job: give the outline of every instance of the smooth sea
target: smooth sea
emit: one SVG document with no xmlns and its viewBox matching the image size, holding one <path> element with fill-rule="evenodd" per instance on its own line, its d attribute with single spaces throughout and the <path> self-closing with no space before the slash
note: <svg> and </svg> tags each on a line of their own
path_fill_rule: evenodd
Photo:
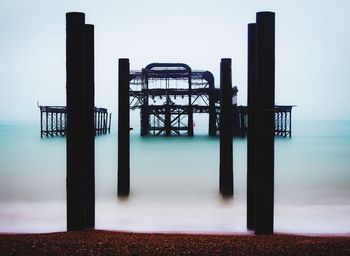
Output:
<svg viewBox="0 0 350 256">
<path fill-rule="evenodd" d="M 140 137 L 137 121 L 134 121 L 134 129 L 131 133 L 131 193 L 127 199 L 118 199 L 116 192 L 117 166 L 117 147 L 116 124 L 112 122 L 112 134 L 96 137 L 96 229 L 151 232 L 191 232 L 226 233 L 247 232 L 246 225 L 246 138 L 233 138 L 234 182 L 234 198 L 224 200 L 219 193 L 219 139 L 208 137 L 206 124 L 196 124 L 194 137 Z M 275 198 L 274 223 L 276 232 L 319 234 L 350 234 L 350 121 L 294 121 L 292 138 L 275 138 Z M 1 121 L 0 126 L 0 232 L 53 232 L 66 230 L 65 180 L 66 176 L 66 145 L 64 137 L 40 138 L 40 129 L 38 121 Z"/>
</svg>

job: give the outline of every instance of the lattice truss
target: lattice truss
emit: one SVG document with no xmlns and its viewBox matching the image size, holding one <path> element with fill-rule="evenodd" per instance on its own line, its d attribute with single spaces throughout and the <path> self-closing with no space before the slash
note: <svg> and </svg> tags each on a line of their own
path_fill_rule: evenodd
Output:
<svg viewBox="0 0 350 256">
<path fill-rule="evenodd" d="M 141 121 L 141 135 L 151 134 L 154 135 L 191 135 L 193 132 L 193 113 L 209 113 L 209 104 L 215 105 L 209 98 L 215 96 L 214 80 L 212 74 L 207 71 L 192 71 L 190 67 L 185 64 L 161 63 L 154 63 L 139 71 L 131 71 L 130 78 L 130 90 L 129 97 L 131 110 L 140 109 Z"/>
</svg>

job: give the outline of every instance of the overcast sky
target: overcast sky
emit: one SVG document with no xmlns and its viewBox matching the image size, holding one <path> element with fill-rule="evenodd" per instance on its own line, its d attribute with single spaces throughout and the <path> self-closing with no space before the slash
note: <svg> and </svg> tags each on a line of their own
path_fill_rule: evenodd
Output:
<svg viewBox="0 0 350 256">
<path fill-rule="evenodd" d="M 346 0 L 295 0 L 257 1 L 213 0 L 178 0 L 174 1 L 160 0 L 108 0 L 104 1 L 68 0 L 51 1 L 45 0 L 0 0 L 0 120 L 16 119 L 37 120 L 40 112 L 36 106 L 38 100 L 43 105 L 65 105 L 65 13 L 72 11 L 86 12 L 86 22 L 95 24 L 96 105 L 107 108 L 116 115 L 117 97 L 117 59 L 121 57 L 130 57 L 131 69 L 140 69 L 152 62 L 183 62 L 188 64 L 194 69 L 210 70 L 214 75 L 217 88 L 219 84 L 219 64 L 221 58 L 232 58 L 233 66 L 233 83 L 238 86 L 238 104 L 246 105 L 247 71 L 247 24 L 255 21 L 256 11 L 276 11 L 276 104 L 298 105 L 292 115 L 297 119 L 350 119 L 350 1 Z"/>
</svg>

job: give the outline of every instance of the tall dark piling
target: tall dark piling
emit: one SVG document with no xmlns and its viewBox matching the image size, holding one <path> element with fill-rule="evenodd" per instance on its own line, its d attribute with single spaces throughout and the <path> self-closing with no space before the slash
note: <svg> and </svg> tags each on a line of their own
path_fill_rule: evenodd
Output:
<svg viewBox="0 0 350 256">
<path fill-rule="evenodd" d="M 85 25 L 85 36 L 86 42 L 85 46 L 86 54 L 86 136 L 87 134 L 86 143 L 87 143 L 86 150 L 86 160 L 87 166 L 86 181 L 87 185 L 86 194 L 86 224 L 87 228 L 94 228 L 95 224 L 95 152 L 94 148 L 95 140 L 94 113 L 94 25 Z"/>
<path fill-rule="evenodd" d="M 232 93 L 232 72 L 231 59 L 221 59 L 220 70 L 220 193 L 224 196 L 233 196 L 233 142 L 233 116 Z"/>
<path fill-rule="evenodd" d="M 129 131 L 130 125 L 129 102 L 129 74 L 130 72 L 129 59 L 124 59 L 119 59 L 118 84 L 119 91 L 118 94 L 119 103 L 118 114 L 118 196 L 128 196 L 130 191 L 130 140 Z"/>
<path fill-rule="evenodd" d="M 255 132 L 256 128 L 255 117 L 255 103 L 256 99 L 255 95 L 256 79 L 256 24 L 248 24 L 248 78 L 247 80 L 248 84 L 248 119 L 247 154 L 247 228 L 251 230 L 255 229 L 255 142 Z"/>
<path fill-rule="evenodd" d="M 86 117 L 85 110 L 86 104 L 85 99 L 86 63 L 85 40 L 85 14 L 81 13 L 66 13 L 66 94 L 67 114 L 67 135 L 66 139 L 67 151 L 66 149 L 67 157 L 67 231 L 84 230 L 86 226 L 86 165 L 85 159 L 86 149 L 86 131 L 84 126 Z"/>
<path fill-rule="evenodd" d="M 258 12 L 256 18 L 256 58 L 257 62 L 256 67 L 256 146 L 256 160 L 255 164 L 256 172 L 256 209 L 255 234 L 273 234 L 273 228 L 274 194 L 274 126 L 275 122 L 274 115 L 275 83 L 275 14 L 271 12 Z"/>
</svg>

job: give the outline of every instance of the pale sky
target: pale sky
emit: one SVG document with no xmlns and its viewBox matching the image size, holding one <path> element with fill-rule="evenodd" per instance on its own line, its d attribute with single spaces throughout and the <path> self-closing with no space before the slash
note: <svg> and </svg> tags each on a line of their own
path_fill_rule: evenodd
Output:
<svg viewBox="0 0 350 256">
<path fill-rule="evenodd" d="M 232 58 L 233 68 L 233 82 L 238 88 L 238 105 L 246 105 L 247 70 L 247 24 L 255 21 L 256 11 L 276 11 L 276 104 L 298 105 L 293 112 L 293 119 L 350 119 L 350 27 L 350 0 L 278 0 L 274 1 L 254 0 L 246 1 L 224 0 L 179 0 L 175 1 L 159 0 L 103 0 L 97 1 L 75 0 L 0 0 L 0 87 L 0 120 L 18 119 L 39 120 L 39 111 L 36 105 L 38 100 L 42 105 L 65 105 L 65 13 L 72 11 L 86 12 L 86 22 L 95 24 L 95 46 L 96 106 L 107 107 L 116 117 L 117 101 L 117 59 L 123 57 L 130 58 L 131 69 L 140 69 L 152 62 L 183 62 L 195 69 L 209 70 L 214 74 L 216 87 L 219 87 L 219 66 L 221 58 Z"/>
</svg>

